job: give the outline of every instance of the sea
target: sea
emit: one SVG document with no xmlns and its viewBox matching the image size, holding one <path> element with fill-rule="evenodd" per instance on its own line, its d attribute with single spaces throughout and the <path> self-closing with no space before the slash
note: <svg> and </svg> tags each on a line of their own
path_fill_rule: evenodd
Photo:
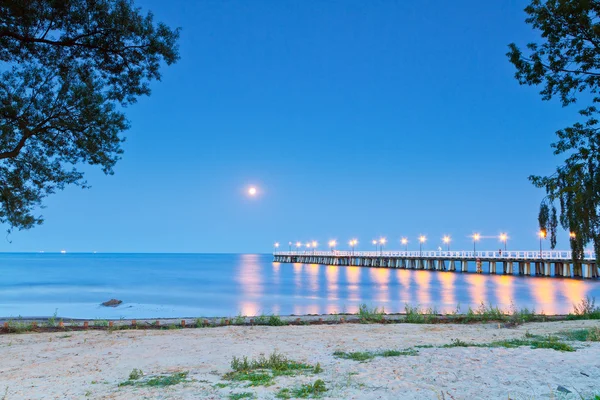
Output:
<svg viewBox="0 0 600 400">
<path fill-rule="evenodd" d="M 117 254 L 87 253 L 1 253 L 0 258 L 0 318 L 38 317 L 119 319 L 126 318 L 222 317 L 265 315 L 292 315 L 354 313 L 361 304 L 382 309 L 389 313 L 404 312 L 406 305 L 444 312 L 465 312 L 482 304 L 496 306 L 504 310 L 527 308 L 539 313 L 564 314 L 573 310 L 573 305 L 587 297 L 600 299 L 600 280 L 516 276 L 418 270 L 274 263 L 271 254 Z M 124 302 L 115 308 L 101 306 L 102 302 L 115 298 Z"/>
</svg>

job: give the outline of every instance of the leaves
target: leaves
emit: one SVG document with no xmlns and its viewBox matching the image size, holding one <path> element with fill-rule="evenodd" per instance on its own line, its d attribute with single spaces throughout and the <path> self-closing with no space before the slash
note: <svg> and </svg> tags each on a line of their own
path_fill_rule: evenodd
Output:
<svg viewBox="0 0 600 400">
<path fill-rule="evenodd" d="M 540 86 L 542 99 L 546 101 L 558 96 L 564 106 L 574 103 L 581 98 L 592 102 L 579 112 L 584 120 L 556 132 L 558 140 L 552 144 L 554 154 L 565 157 L 563 164 L 558 166 L 554 174 L 547 176 L 530 176 L 530 181 L 537 187 L 545 189 L 547 195 L 541 205 L 538 221 L 542 230 L 550 233 L 550 244 L 553 249 L 556 244 L 556 230 L 559 224 L 573 234 L 570 241 L 575 260 L 581 260 L 586 245 L 591 242 L 597 250 L 600 243 L 600 177 L 598 173 L 600 165 L 600 136 L 598 124 L 598 110 L 595 104 L 600 102 L 600 0 L 532 0 L 525 10 L 528 15 L 526 22 L 540 32 L 542 43 L 528 43 L 526 54 L 513 43 L 509 45 L 507 56 L 516 69 L 515 77 L 520 84 Z M 560 208 L 560 216 L 557 216 L 556 201 Z"/>
<path fill-rule="evenodd" d="M 160 80 L 160 68 L 163 63 L 169 65 L 177 61 L 179 31 L 153 21 L 153 14 L 142 15 L 130 0 L 72 0 L 67 2 L 47 0 L 0 1 L 0 119 L 0 222 L 8 224 L 12 228 L 27 229 L 43 222 L 42 216 L 33 215 L 45 197 L 69 185 L 87 186 L 80 168 L 82 164 L 97 165 L 107 174 L 111 174 L 122 153 L 123 132 L 130 127 L 122 109 L 140 96 L 150 94 L 149 81 Z"/>
</svg>

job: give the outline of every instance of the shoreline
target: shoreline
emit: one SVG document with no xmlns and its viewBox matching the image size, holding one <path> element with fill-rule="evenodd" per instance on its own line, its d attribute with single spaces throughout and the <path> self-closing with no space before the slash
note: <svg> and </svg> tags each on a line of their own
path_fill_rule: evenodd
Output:
<svg viewBox="0 0 600 400">
<path fill-rule="evenodd" d="M 275 315 L 224 317 L 196 317 L 125 319 L 75 319 L 59 317 L 40 317 L 0 318 L 0 335 L 5 334 L 32 332 L 36 333 L 70 331 L 99 330 L 151 330 L 215 328 L 231 326 L 265 326 L 269 327 L 286 326 L 308 326 L 351 324 L 378 324 L 382 325 L 405 324 L 442 325 L 461 325 L 494 323 L 501 324 L 505 327 L 515 327 L 521 325 L 533 323 L 543 323 L 578 320 L 596 320 L 596 316 L 580 316 L 572 314 L 551 315 L 537 314 L 528 315 L 524 318 L 519 318 L 509 314 L 496 315 L 440 314 L 410 314 L 404 313 L 363 315 L 346 313 L 339 314 Z"/>
</svg>

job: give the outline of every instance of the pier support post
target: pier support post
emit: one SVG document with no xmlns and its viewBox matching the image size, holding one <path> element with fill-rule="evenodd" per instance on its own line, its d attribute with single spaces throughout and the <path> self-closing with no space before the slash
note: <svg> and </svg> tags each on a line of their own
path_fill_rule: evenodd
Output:
<svg viewBox="0 0 600 400">
<path fill-rule="evenodd" d="M 545 263 L 544 261 L 544 275 L 548 277 L 551 276 L 551 265 L 550 261 L 546 261 Z"/>
<path fill-rule="evenodd" d="M 468 272 L 468 261 L 464 260 L 462 260 L 461 263 L 461 272 Z"/>
<path fill-rule="evenodd" d="M 445 261 L 443 259 L 439 259 L 438 262 L 437 266 L 438 270 L 443 271 L 447 270 L 446 269 Z"/>
<path fill-rule="evenodd" d="M 449 271 L 453 271 L 452 272 L 456 271 L 456 265 L 455 260 L 451 260 L 449 263 Z"/>
<path fill-rule="evenodd" d="M 496 274 L 496 261 L 489 261 L 489 273 L 492 274 Z"/>
</svg>

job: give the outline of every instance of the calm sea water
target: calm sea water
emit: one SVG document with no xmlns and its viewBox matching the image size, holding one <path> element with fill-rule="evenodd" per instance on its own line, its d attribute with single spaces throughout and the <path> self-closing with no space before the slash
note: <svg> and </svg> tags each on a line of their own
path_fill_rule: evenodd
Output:
<svg viewBox="0 0 600 400">
<path fill-rule="evenodd" d="M 587 296 L 600 298 L 600 282 L 570 279 L 497 276 L 430 271 L 272 263 L 272 255 L 238 254 L 45 254 L 0 254 L 0 317 L 50 316 L 55 313 L 64 318 L 133 318 L 257 315 L 262 314 L 322 314 L 342 312 L 355 312 L 361 303 L 384 308 L 388 312 L 402 312 L 405 304 L 433 307 L 441 311 L 452 311 L 459 305 L 464 312 L 468 306 L 476 307 L 482 302 L 508 309 L 512 305 L 550 314 L 566 313 L 572 310 L 572 305 Z M 98 304 L 112 298 L 122 299 L 124 303 L 116 308 L 102 307 Z"/>
</svg>

